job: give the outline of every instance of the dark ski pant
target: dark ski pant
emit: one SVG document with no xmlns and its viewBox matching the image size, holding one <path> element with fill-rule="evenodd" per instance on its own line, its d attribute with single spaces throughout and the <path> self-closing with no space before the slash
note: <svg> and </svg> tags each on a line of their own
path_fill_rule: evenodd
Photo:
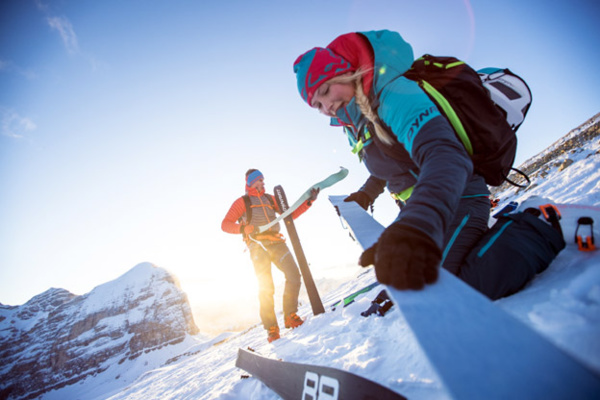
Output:
<svg viewBox="0 0 600 400">
<path fill-rule="evenodd" d="M 538 273 L 544 270 L 560 250 L 560 235 L 557 237 L 550 225 L 537 221 L 537 217 L 530 217 L 542 225 L 533 230 L 529 224 L 513 224 L 511 230 L 504 233 L 496 240 L 490 240 L 488 226 L 490 206 L 489 200 L 484 197 L 462 199 L 456 215 L 446 239 L 445 257 L 441 265 L 472 287 L 492 300 L 507 296 L 519 291 Z M 485 257 L 477 255 L 489 241 L 495 244 L 486 253 Z"/>
<path fill-rule="evenodd" d="M 489 298 L 494 300 L 511 295 L 523 289 L 534 276 L 544 271 L 565 246 L 562 230 L 539 218 L 539 209 L 531 209 L 524 211 L 502 216 L 470 252 L 461 268 L 459 276 L 462 280 Z"/>
<path fill-rule="evenodd" d="M 272 263 L 285 274 L 285 284 L 283 296 L 283 311 L 285 316 L 297 312 L 298 304 L 298 298 L 301 285 L 301 275 L 294 259 L 285 243 L 282 242 L 264 245 L 264 247 L 257 243 L 251 243 L 249 247 L 251 256 L 258 282 L 259 289 L 260 317 L 265 329 L 268 329 L 273 326 L 278 326 L 274 308 L 274 286 L 271 265 Z"/>
<path fill-rule="evenodd" d="M 488 224 L 490 212 L 490 202 L 488 197 L 484 196 L 470 197 L 461 199 L 456 213 L 445 239 L 445 246 L 442 263 L 442 267 L 462 279 L 460 271 L 463 264 L 467 256 L 477 244 L 481 238 L 488 230 Z"/>
</svg>

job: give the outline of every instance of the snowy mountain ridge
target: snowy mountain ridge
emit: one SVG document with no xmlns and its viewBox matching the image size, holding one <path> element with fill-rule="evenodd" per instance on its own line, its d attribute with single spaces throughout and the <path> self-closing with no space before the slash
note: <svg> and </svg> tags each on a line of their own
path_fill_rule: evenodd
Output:
<svg viewBox="0 0 600 400">
<path fill-rule="evenodd" d="M 506 182 L 502 185 L 491 190 L 493 196 L 498 197 L 512 195 L 518 195 L 526 192 L 531 193 L 534 188 L 538 185 L 537 178 L 544 179 L 555 171 L 560 172 L 571 166 L 575 160 L 594 155 L 597 155 L 600 149 L 597 145 L 592 144 L 600 135 L 600 112 L 578 127 L 574 129 L 548 147 L 548 148 L 524 162 L 517 169 L 528 175 L 532 182 L 527 188 L 518 188 Z M 513 181 L 520 184 L 524 184 L 525 180 L 519 173 L 511 173 L 508 178 Z"/>
<path fill-rule="evenodd" d="M 118 279 L 101 285 L 84 295 L 76 296 L 63 289 L 51 289 L 34 297 L 22 306 L 0 306 L 0 352 L 3 362 L 0 366 L 0 398 L 28 399 L 37 397 L 50 390 L 76 384 L 90 376 L 96 376 L 109 368 L 111 364 L 120 364 L 137 358 L 143 353 L 158 349 L 169 344 L 176 344 L 184 341 L 188 335 L 194 335 L 199 332 L 194 323 L 186 296 L 169 272 L 148 263 L 138 265 Z"/>
</svg>

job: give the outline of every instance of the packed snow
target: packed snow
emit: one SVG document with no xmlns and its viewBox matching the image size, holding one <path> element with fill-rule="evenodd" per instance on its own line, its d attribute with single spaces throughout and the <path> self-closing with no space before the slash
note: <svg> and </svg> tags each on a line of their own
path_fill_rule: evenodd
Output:
<svg viewBox="0 0 600 400">
<path fill-rule="evenodd" d="M 398 307 L 394 306 L 384 317 L 373 315 L 366 317 L 361 316 L 383 286 L 378 286 L 357 298 L 353 304 L 332 310 L 332 305 L 345 296 L 375 281 L 372 268 L 359 271 L 355 278 L 326 293 L 320 293 L 327 312 L 313 317 L 309 304 L 303 304 L 299 312 L 307 321 L 295 330 L 283 330 L 281 339 L 269 344 L 262 326 L 258 324 L 242 332 L 226 332 L 210 339 L 202 335 L 190 336 L 182 343 L 147 353 L 132 361 L 112 366 L 104 372 L 75 385 L 48 393 L 41 398 L 47 400 L 70 399 L 110 400 L 183 399 L 279 399 L 277 395 L 255 378 L 241 379 L 246 372 L 234 367 L 238 349 L 250 347 L 263 356 L 294 362 L 339 368 L 375 381 L 411 399 L 445 399 L 449 397 L 434 368 L 425 357 Z M 536 277 L 523 291 L 495 303 L 600 375 L 600 251 L 588 252 L 578 251 L 571 238 L 566 237 L 568 244 L 546 271 Z M 556 169 L 543 177 L 536 177 L 530 191 L 508 190 L 498 195 L 501 200 L 498 210 L 510 201 L 522 202 L 531 196 L 542 196 L 558 203 L 568 203 L 600 207 L 600 139 L 596 138 L 586 144 L 585 148 L 567 155 L 573 161 L 563 172 Z M 600 213 L 594 209 L 597 235 Z M 340 236 L 349 234 L 340 227 Z M 318 270 L 314 274 L 318 284 Z"/>
</svg>

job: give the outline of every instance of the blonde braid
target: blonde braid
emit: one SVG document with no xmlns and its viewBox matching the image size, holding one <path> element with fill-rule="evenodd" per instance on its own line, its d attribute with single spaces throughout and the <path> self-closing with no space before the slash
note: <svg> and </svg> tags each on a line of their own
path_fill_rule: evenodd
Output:
<svg viewBox="0 0 600 400">
<path fill-rule="evenodd" d="M 372 107 L 368 97 L 364 92 L 362 82 L 362 75 L 368 71 L 366 70 L 359 70 L 350 75 L 343 75 L 335 77 L 329 80 L 329 84 L 340 83 L 353 83 L 355 87 L 355 94 L 356 102 L 363 115 L 372 123 L 375 131 L 375 135 L 386 145 L 390 145 L 393 143 L 393 139 L 388 132 L 388 131 L 381 126 L 378 115 Z"/>
<path fill-rule="evenodd" d="M 372 123 L 375 131 L 375 135 L 385 144 L 389 146 L 393 144 L 393 139 L 388 132 L 388 131 L 381 126 L 378 115 L 371 105 L 367 95 L 365 95 L 362 84 L 362 79 L 359 77 L 356 81 L 355 92 L 356 102 L 364 116 Z"/>
</svg>

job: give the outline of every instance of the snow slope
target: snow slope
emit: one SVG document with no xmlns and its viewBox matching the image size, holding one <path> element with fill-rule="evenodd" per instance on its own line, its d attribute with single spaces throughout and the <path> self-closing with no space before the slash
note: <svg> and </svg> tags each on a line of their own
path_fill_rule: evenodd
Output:
<svg viewBox="0 0 600 400">
<path fill-rule="evenodd" d="M 328 293 L 321 294 L 327 313 L 310 317 L 310 305 L 304 305 L 298 312 L 308 320 L 297 330 L 284 330 L 282 338 L 271 344 L 267 344 L 265 331 L 258 324 L 244 332 L 222 334 L 210 340 L 200 337 L 190 337 L 185 344 L 189 347 L 153 370 L 134 364 L 114 365 L 133 376 L 136 371 L 148 371 L 127 386 L 118 380 L 104 381 L 99 385 L 102 374 L 87 380 L 77 388 L 68 387 L 45 395 L 42 399 L 149 399 L 278 399 L 276 395 L 254 378 L 242 379 L 244 372 L 234 367 L 238 347 L 251 347 L 264 356 L 344 369 L 383 384 L 411 399 L 444 399 L 449 397 L 432 367 L 424 356 L 396 306 L 384 317 L 372 316 L 365 318 L 360 315 L 379 291 L 378 287 L 361 296 L 351 305 L 331 311 L 331 304 L 348 294 L 375 281 L 372 269 L 368 269 L 351 281 Z M 546 271 L 538 276 L 522 292 L 495 302 L 502 308 L 545 336 L 562 349 L 600 374 L 600 251 L 586 253 L 577 251 L 571 243 L 557 258 Z M 548 173 L 536 175 L 529 191 L 506 190 L 496 194 L 501 200 L 500 207 L 512 200 L 521 202 L 532 195 L 548 197 L 559 203 L 570 203 L 600 206 L 600 138 L 594 137 L 582 147 L 563 156 L 570 159 L 567 167 L 551 167 Z M 88 387 L 95 390 L 86 393 Z"/>
</svg>

